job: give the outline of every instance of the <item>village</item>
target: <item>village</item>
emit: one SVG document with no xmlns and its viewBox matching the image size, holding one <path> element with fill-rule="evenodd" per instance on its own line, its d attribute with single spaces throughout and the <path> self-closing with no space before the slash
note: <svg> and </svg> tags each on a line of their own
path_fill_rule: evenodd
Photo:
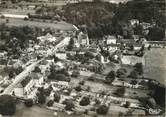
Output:
<svg viewBox="0 0 166 117">
<path fill-rule="evenodd" d="M 104 35 L 100 40 L 92 38 L 89 38 L 86 28 L 79 27 L 73 24 L 69 26 L 73 27 L 71 30 L 55 29 L 53 24 L 61 23 L 57 25 L 69 25 L 60 20 L 64 19 L 57 16 L 56 22 L 49 22 L 51 27 L 48 31 L 48 27 L 42 27 L 41 33 L 33 38 L 34 37 L 27 37 L 34 39 L 22 42 L 26 45 L 24 48 L 19 47 L 17 43 L 18 41 L 17 37 L 12 38 L 8 43 L 10 48 L 10 42 L 14 47 L 6 50 L 4 49 L 0 49 L 0 96 L 9 95 L 15 98 L 20 103 L 24 103 L 26 107 L 31 108 L 34 106 L 38 106 L 42 108 L 50 110 L 56 117 L 60 112 L 65 113 L 70 117 L 83 115 L 92 116 L 120 116 L 118 117 L 127 116 L 156 116 L 165 113 L 165 108 L 163 108 L 163 92 L 165 92 L 165 86 L 157 80 L 146 77 L 144 74 L 147 64 L 147 53 L 157 48 L 164 50 L 166 45 L 165 41 L 150 41 L 139 35 L 132 35 L 132 39 L 124 39 L 124 37 L 120 35 Z M 48 23 L 47 20 L 33 19 L 33 15 L 13 15 L 5 13 L 0 13 L 2 22 L 6 22 L 7 26 L 13 20 L 17 19 L 25 21 L 44 23 Z M 148 33 L 150 27 L 156 27 L 155 23 L 151 24 L 146 22 L 141 22 L 137 19 L 128 20 L 128 25 L 134 27 L 138 25 L 143 26 L 143 33 Z M 5 30 L 5 34 L 11 33 L 10 30 Z M 4 26 L 4 30 L 8 28 Z M 1 32 L 0 35 L 2 36 L 3 32 Z"/>
<path fill-rule="evenodd" d="M 77 29 L 73 32 L 59 32 L 59 35 L 63 35 L 65 39 L 59 39 L 54 35 L 48 34 L 44 36 L 38 37 L 39 43 L 30 43 L 27 49 L 23 53 L 21 57 L 17 59 L 12 59 L 4 66 L 13 67 L 16 69 L 20 68 L 24 71 L 31 64 L 37 60 L 41 60 L 27 75 L 24 79 L 10 90 L 9 94 L 16 96 L 16 97 L 26 99 L 28 102 L 27 106 L 32 99 L 34 104 L 36 103 L 45 104 L 46 108 L 56 111 L 65 111 L 69 114 L 78 113 L 96 114 L 95 109 L 100 114 L 105 114 L 105 111 L 111 112 L 112 115 L 118 112 L 115 111 L 123 110 L 117 114 L 140 114 L 146 115 L 147 112 L 151 114 L 159 114 L 162 110 L 158 108 L 154 108 L 154 104 L 147 108 L 139 99 L 144 99 L 151 98 L 147 101 L 155 100 L 147 94 L 151 92 L 149 90 L 149 83 L 157 83 L 159 82 L 147 79 L 142 76 L 143 70 L 145 63 L 144 55 L 146 51 L 150 51 L 150 46 L 145 39 L 140 41 L 137 40 L 129 41 L 121 39 L 117 39 L 113 36 L 106 36 L 102 42 L 100 42 L 100 46 L 95 45 L 94 41 L 91 45 L 87 35 Z M 9 75 L 2 80 L 1 81 L 1 93 L 5 92 L 6 88 L 16 80 L 14 73 L 12 77 L 12 81 Z M 28 60 L 24 64 L 23 60 L 26 56 Z M 102 111 L 98 110 L 98 108 L 105 109 Z M 78 36 L 75 32 L 79 32 Z M 115 106 L 118 110 L 114 110 Z M 5 52 L 3 52 L 4 56 L 5 57 Z M 97 89 L 96 87 L 101 87 Z"/>
</svg>

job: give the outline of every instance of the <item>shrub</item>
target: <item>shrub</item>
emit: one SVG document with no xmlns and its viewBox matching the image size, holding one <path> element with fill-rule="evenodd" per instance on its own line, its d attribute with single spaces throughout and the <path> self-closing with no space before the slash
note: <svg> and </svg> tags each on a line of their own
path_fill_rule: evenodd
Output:
<svg viewBox="0 0 166 117">
<path fill-rule="evenodd" d="M 136 63 L 134 66 L 135 70 L 137 71 L 139 75 L 142 75 L 143 73 L 143 67 L 142 63 Z"/>
<path fill-rule="evenodd" d="M 34 72 L 40 73 L 41 71 L 41 69 L 37 66 L 36 68 L 35 66 Z"/>
<path fill-rule="evenodd" d="M 131 80 L 130 84 L 135 85 L 137 84 L 137 81 L 135 80 Z"/>
<path fill-rule="evenodd" d="M 80 85 L 79 85 L 75 87 L 75 90 L 79 92 L 83 90 L 82 89 Z"/>
<path fill-rule="evenodd" d="M 54 100 L 55 102 L 59 102 L 61 97 L 61 96 L 57 91 L 54 95 Z"/>
<path fill-rule="evenodd" d="M 80 75 L 79 71 L 73 71 L 71 76 L 76 78 Z"/>
<path fill-rule="evenodd" d="M 83 80 L 79 82 L 79 85 L 84 85 L 85 83 L 85 81 Z"/>
<path fill-rule="evenodd" d="M 79 104 L 82 106 L 86 106 L 90 104 L 90 98 L 88 97 L 83 97 Z"/>
<path fill-rule="evenodd" d="M 65 110 L 72 111 L 72 110 L 75 106 L 73 102 L 74 101 L 67 101 L 66 103 Z"/>
<path fill-rule="evenodd" d="M 1 96 L 0 97 L 0 114 L 2 114 L 4 116 L 9 115 L 10 116 L 15 114 L 16 108 L 16 104 L 15 100 L 12 96 L 8 95 L 3 95 Z"/>
<path fill-rule="evenodd" d="M 105 105 L 101 105 L 96 109 L 98 110 L 96 110 L 98 114 L 102 115 L 106 115 L 108 113 L 109 107 L 108 107 Z"/>
<path fill-rule="evenodd" d="M 39 93 L 38 98 L 38 103 L 40 104 L 44 104 L 46 101 L 46 95 L 45 97 L 44 93 Z"/>
<path fill-rule="evenodd" d="M 127 70 L 123 68 L 119 68 L 121 69 L 118 69 L 116 73 L 117 75 L 117 77 L 121 78 L 125 77 L 126 73 L 127 75 Z"/>
<path fill-rule="evenodd" d="M 29 19 L 26 17 L 25 16 L 24 21 L 27 21 Z"/>
<path fill-rule="evenodd" d="M 125 93 L 125 87 L 121 87 L 117 89 L 114 93 L 114 94 L 118 96 L 123 97 Z"/>
<path fill-rule="evenodd" d="M 137 71 L 136 70 L 132 70 L 134 71 L 131 71 L 128 77 L 132 78 L 136 78 L 137 79 L 139 75 Z"/>
<path fill-rule="evenodd" d="M 128 100 L 124 105 L 125 108 L 128 108 L 130 106 L 130 102 Z"/>
<path fill-rule="evenodd" d="M 70 82 L 70 78 L 67 77 L 63 74 L 56 74 L 56 71 L 55 73 L 51 73 L 48 77 L 48 79 L 52 80 L 65 81 Z"/>
<path fill-rule="evenodd" d="M 27 101 L 26 99 L 24 103 L 26 107 L 32 107 L 33 105 L 33 100 L 31 99 L 27 99 Z"/>
<path fill-rule="evenodd" d="M 110 71 L 106 77 L 105 76 L 105 80 L 109 83 L 112 83 L 116 76 L 115 71 Z"/>
<path fill-rule="evenodd" d="M 52 87 L 51 86 L 45 89 L 44 90 L 44 94 L 47 96 L 49 96 L 52 90 Z"/>
<path fill-rule="evenodd" d="M 49 100 L 47 103 L 48 108 L 49 107 L 53 106 L 54 102 L 53 100 Z"/>
</svg>

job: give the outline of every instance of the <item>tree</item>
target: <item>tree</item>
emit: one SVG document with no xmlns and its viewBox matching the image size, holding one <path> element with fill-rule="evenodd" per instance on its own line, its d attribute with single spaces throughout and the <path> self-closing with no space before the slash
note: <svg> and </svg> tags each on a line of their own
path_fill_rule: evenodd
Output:
<svg viewBox="0 0 166 117">
<path fill-rule="evenodd" d="M 27 76 L 24 80 L 22 80 L 21 84 L 24 88 L 32 79 L 30 76 Z"/>
<path fill-rule="evenodd" d="M 67 48 L 70 52 L 74 47 L 74 40 L 75 39 L 71 38 L 67 47 Z"/>
<path fill-rule="evenodd" d="M 148 100 L 147 98 L 147 103 L 151 108 L 155 109 L 157 105 L 155 100 L 153 99 L 155 98 L 149 98 Z"/>
<path fill-rule="evenodd" d="M 81 85 L 79 85 L 75 87 L 75 90 L 79 92 L 82 90 Z"/>
<path fill-rule="evenodd" d="M 74 71 L 73 71 L 71 76 L 77 78 L 80 74 L 81 73 L 77 70 L 76 70 Z"/>
<path fill-rule="evenodd" d="M 60 59 L 56 56 L 54 54 L 53 59 L 54 57 L 54 62 L 57 63 Z"/>
<path fill-rule="evenodd" d="M 34 70 L 34 72 L 40 73 L 41 71 L 41 70 L 37 65 Z"/>
<path fill-rule="evenodd" d="M 86 106 L 90 104 L 90 98 L 86 96 L 82 98 L 79 104 L 82 106 Z"/>
<path fill-rule="evenodd" d="M 142 63 L 136 63 L 134 66 L 135 70 L 137 71 L 139 75 L 142 75 L 143 73 L 143 67 Z"/>
<path fill-rule="evenodd" d="M 23 70 L 22 66 L 20 66 L 16 68 L 15 67 L 14 71 L 16 75 L 20 74 Z"/>
<path fill-rule="evenodd" d="M 58 74 L 55 72 L 51 72 L 51 73 L 48 77 L 48 79 L 52 80 L 65 81 L 70 82 L 70 78 L 67 77 L 63 74 Z"/>
<path fill-rule="evenodd" d="M 8 75 L 10 79 L 14 77 L 15 76 L 15 72 L 13 70 L 15 69 L 11 70 L 10 70 L 8 74 Z"/>
<path fill-rule="evenodd" d="M 53 88 L 52 87 L 52 86 L 47 87 L 49 88 L 44 89 L 44 94 L 47 96 L 49 96 Z"/>
<path fill-rule="evenodd" d="M 123 97 L 125 93 L 125 87 L 121 87 L 117 89 L 114 93 L 116 95 L 120 97 Z"/>
<path fill-rule="evenodd" d="M 135 29 L 134 30 L 136 35 L 143 35 L 143 27 L 140 25 L 136 25 Z"/>
<path fill-rule="evenodd" d="M 110 71 L 106 77 L 105 76 L 105 80 L 109 83 L 112 83 L 114 80 L 116 76 L 115 71 Z"/>
<path fill-rule="evenodd" d="M 47 103 L 48 108 L 49 107 L 53 106 L 54 102 L 53 100 L 49 100 Z"/>
<path fill-rule="evenodd" d="M 56 92 L 55 94 L 54 92 L 54 100 L 55 102 L 59 102 L 61 98 L 61 97 L 60 93 Z"/>
<path fill-rule="evenodd" d="M 4 116 L 11 116 L 15 114 L 16 108 L 16 102 L 14 98 L 12 96 L 8 95 L 1 95 L 0 98 L 0 114 L 2 114 Z"/>
<path fill-rule="evenodd" d="M 33 105 L 33 100 L 31 99 L 27 99 L 27 101 L 26 99 L 24 103 L 26 107 L 32 107 Z"/>
<path fill-rule="evenodd" d="M 131 78 L 136 78 L 137 79 L 139 75 L 137 71 L 136 70 L 132 70 L 134 71 L 131 71 L 129 75 L 127 76 Z"/>
<path fill-rule="evenodd" d="M 135 110 L 131 109 L 127 111 L 124 116 L 133 116 L 133 111 Z"/>
<path fill-rule="evenodd" d="M 101 101 L 97 99 L 95 99 L 95 103 L 96 105 L 100 105 L 101 103 Z"/>
<path fill-rule="evenodd" d="M 108 107 L 105 105 L 101 105 L 96 109 L 98 110 L 96 110 L 98 114 L 102 115 L 106 115 L 108 113 L 109 107 Z"/>
<path fill-rule="evenodd" d="M 65 110 L 70 111 L 72 111 L 73 110 L 75 106 L 73 102 L 74 101 L 67 101 L 66 103 Z"/>
<path fill-rule="evenodd" d="M 166 98 L 165 100 L 165 94 L 166 90 L 165 86 L 161 86 L 160 85 L 156 86 L 157 87 L 153 90 L 155 91 L 153 95 L 152 95 L 154 98 L 157 104 L 161 106 L 163 108 L 165 108 L 165 103 L 162 102 L 165 102 Z"/>
<path fill-rule="evenodd" d="M 88 59 L 92 59 L 95 58 L 94 54 L 92 52 L 88 51 L 86 52 L 85 52 L 84 56 L 88 58 Z"/>
<path fill-rule="evenodd" d="M 148 40 L 155 41 L 162 41 L 164 39 L 165 35 L 164 28 L 158 27 L 153 27 L 152 29 L 151 27 L 147 36 Z"/>
<path fill-rule="evenodd" d="M 137 84 L 137 80 L 131 80 L 130 84 L 135 85 Z"/>
<path fill-rule="evenodd" d="M 27 21 L 29 19 L 26 17 L 25 16 L 24 21 Z"/>
<path fill-rule="evenodd" d="M 119 68 L 116 72 L 117 77 L 122 78 L 124 78 L 126 76 L 127 72 L 128 71 L 124 68 Z"/>
<path fill-rule="evenodd" d="M 6 19 L 6 23 L 9 23 L 9 19 Z"/>
<path fill-rule="evenodd" d="M 38 96 L 38 103 L 40 104 L 44 104 L 46 101 L 46 95 L 45 97 L 44 93 L 40 92 Z"/>
<path fill-rule="evenodd" d="M 124 105 L 125 108 L 128 108 L 130 106 L 130 102 L 128 100 Z"/>
<path fill-rule="evenodd" d="M 85 81 L 83 80 L 79 82 L 79 85 L 84 85 L 85 83 Z"/>
</svg>

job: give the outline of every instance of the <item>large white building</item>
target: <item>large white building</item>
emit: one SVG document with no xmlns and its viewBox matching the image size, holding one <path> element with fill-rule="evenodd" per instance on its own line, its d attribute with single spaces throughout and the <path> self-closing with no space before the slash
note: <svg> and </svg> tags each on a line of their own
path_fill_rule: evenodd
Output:
<svg viewBox="0 0 166 117">
<path fill-rule="evenodd" d="M 0 14 L 0 16 L 3 16 L 7 18 L 15 18 L 20 19 L 29 18 L 29 16 L 27 15 L 22 15 L 10 14 Z"/>
</svg>

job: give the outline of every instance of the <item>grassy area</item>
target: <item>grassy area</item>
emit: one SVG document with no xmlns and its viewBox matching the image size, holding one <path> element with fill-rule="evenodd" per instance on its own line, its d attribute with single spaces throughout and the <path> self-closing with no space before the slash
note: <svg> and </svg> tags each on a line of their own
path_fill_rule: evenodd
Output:
<svg viewBox="0 0 166 117">
<path fill-rule="evenodd" d="M 22 9 L 18 8 L 20 9 L 2 9 L 1 12 L 3 14 L 7 13 L 8 15 L 8 13 L 11 14 L 26 15 L 29 14 L 27 13 L 34 14 L 35 12 L 35 10 L 29 9 L 30 10 L 26 9 Z"/>
<path fill-rule="evenodd" d="M 62 112 L 58 112 L 58 115 L 56 116 L 54 115 L 54 111 L 49 110 L 43 107 L 35 106 L 34 106 L 30 108 L 25 107 L 24 104 L 19 104 L 18 103 L 17 108 L 15 115 L 11 117 L 91 117 L 93 116 L 85 115 L 67 115 L 66 113 Z M 111 117 L 109 116 L 97 116 L 100 117 Z"/>
<path fill-rule="evenodd" d="M 145 62 L 144 73 L 145 77 L 146 77 L 157 80 L 158 81 L 163 84 L 165 84 L 166 82 L 165 77 L 166 79 L 166 49 L 157 48 L 153 48 L 152 50 L 146 52 L 145 58 L 146 64 Z"/>
<path fill-rule="evenodd" d="M 73 30 L 74 28 L 72 25 L 65 22 L 59 22 L 55 24 L 55 23 L 40 22 L 34 21 L 25 21 L 21 19 L 14 19 L 10 18 L 9 21 L 9 23 L 6 23 L 6 25 L 11 26 L 30 26 L 34 27 L 47 28 L 55 29 L 66 30 Z M 7 22 L 6 21 L 6 19 L 0 19 L 0 24 L 3 23 Z"/>
</svg>

